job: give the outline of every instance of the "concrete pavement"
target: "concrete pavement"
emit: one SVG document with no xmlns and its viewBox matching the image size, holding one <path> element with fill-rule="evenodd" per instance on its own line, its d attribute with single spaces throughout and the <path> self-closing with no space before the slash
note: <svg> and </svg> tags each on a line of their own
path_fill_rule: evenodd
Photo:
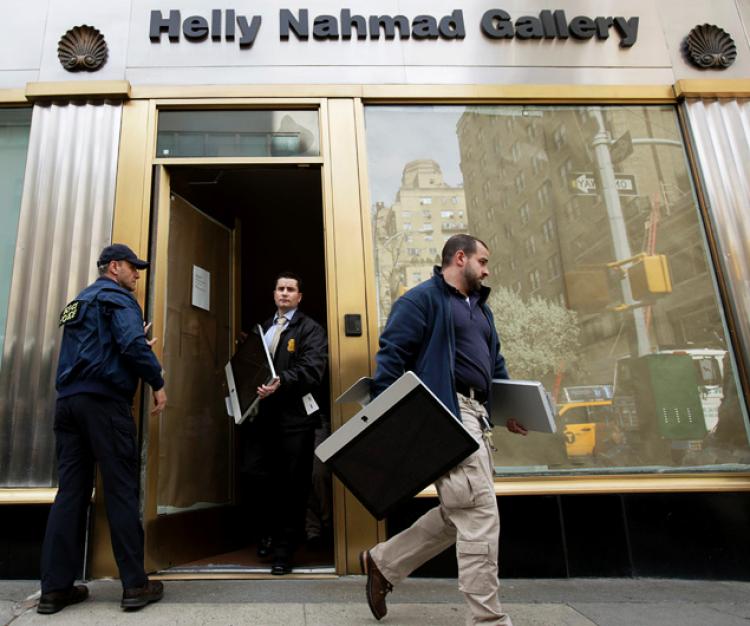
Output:
<svg viewBox="0 0 750 626">
<path fill-rule="evenodd" d="M 121 589 L 118 581 L 99 580 L 89 583 L 92 598 L 52 616 L 38 615 L 35 611 L 38 581 L 0 581 L 0 624 L 17 626 L 36 625 L 102 625 L 151 624 L 155 625 L 230 624 L 247 624 L 267 626 L 346 626 L 382 624 L 386 626 L 454 626 L 463 624 L 465 609 L 454 579 L 410 579 L 398 586 L 388 598 L 389 614 L 379 623 L 372 618 L 364 598 L 364 577 L 348 576 L 321 580 L 165 581 L 165 599 L 138 612 L 126 613 L 119 608 Z M 743 582 L 648 579 L 604 579 L 528 580 L 502 580 L 501 599 L 516 626 L 750 626 L 750 583 Z"/>
</svg>

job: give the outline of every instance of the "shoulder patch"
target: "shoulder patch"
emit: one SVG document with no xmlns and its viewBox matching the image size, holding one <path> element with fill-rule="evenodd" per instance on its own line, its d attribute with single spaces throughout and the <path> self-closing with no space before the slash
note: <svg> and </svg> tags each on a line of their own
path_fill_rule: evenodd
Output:
<svg viewBox="0 0 750 626">
<path fill-rule="evenodd" d="M 79 300 L 74 300 L 65 307 L 60 315 L 59 326 L 72 322 L 78 319 L 81 313 L 83 307 L 82 306 L 84 302 Z"/>
</svg>

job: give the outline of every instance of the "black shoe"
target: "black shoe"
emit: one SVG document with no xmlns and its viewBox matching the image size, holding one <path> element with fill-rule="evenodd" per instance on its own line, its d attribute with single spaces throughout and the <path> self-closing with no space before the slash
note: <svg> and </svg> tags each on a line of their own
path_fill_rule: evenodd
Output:
<svg viewBox="0 0 750 626">
<path fill-rule="evenodd" d="M 360 563 L 363 573 L 367 576 L 366 589 L 366 597 L 372 613 L 376 620 L 380 620 L 387 614 L 386 595 L 393 590 L 393 586 L 384 576 L 375 563 L 370 554 L 369 549 L 360 553 Z"/>
<path fill-rule="evenodd" d="M 148 581 L 145 586 L 126 589 L 123 592 L 121 604 L 121 608 L 128 610 L 135 610 L 143 607 L 150 603 L 156 602 L 162 599 L 163 595 L 163 585 L 161 581 Z"/>
<path fill-rule="evenodd" d="M 44 614 L 53 614 L 72 604 L 78 603 L 87 599 L 89 595 L 89 589 L 84 585 L 76 585 L 67 590 L 44 593 L 41 595 L 37 609 L 37 613 Z"/>
<path fill-rule="evenodd" d="M 292 573 L 292 568 L 291 563 L 289 559 L 283 558 L 276 558 L 273 563 L 271 570 L 271 575 L 286 575 Z"/>
<path fill-rule="evenodd" d="M 272 537 L 263 537 L 258 541 L 257 552 L 257 556 L 261 558 L 265 558 L 270 556 L 272 548 Z"/>
</svg>

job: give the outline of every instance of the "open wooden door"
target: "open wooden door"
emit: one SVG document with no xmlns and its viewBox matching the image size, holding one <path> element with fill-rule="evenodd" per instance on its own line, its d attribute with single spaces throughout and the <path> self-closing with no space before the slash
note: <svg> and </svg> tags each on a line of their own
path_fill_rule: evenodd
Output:
<svg viewBox="0 0 750 626">
<path fill-rule="evenodd" d="M 144 435 L 145 464 L 144 483 L 144 524 L 146 536 L 146 565 L 148 570 L 159 570 L 225 551 L 228 534 L 224 530 L 230 522 L 230 506 L 233 501 L 233 419 L 227 415 L 224 367 L 230 356 L 232 344 L 234 232 L 169 190 L 169 174 L 163 166 L 157 166 L 155 172 L 156 194 L 155 262 L 150 301 L 154 323 L 154 335 L 160 337 L 157 349 L 163 367 L 168 403 L 162 416 L 148 416 L 148 427 Z"/>
</svg>

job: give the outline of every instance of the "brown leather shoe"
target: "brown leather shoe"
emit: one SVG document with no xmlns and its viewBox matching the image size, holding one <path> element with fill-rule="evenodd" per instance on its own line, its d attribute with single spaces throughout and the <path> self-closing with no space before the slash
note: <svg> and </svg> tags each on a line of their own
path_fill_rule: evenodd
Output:
<svg viewBox="0 0 750 626">
<path fill-rule="evenodd" d="M 392 584 L 384 577 L 371 557 L 369 550 L 366 550 L 360 553 L 360 563 L 363 573 L 367 575 L 366 594 L 369 607 L 376 620 L 382 619 L 387 614 L 386 595 L 393 590 Z"/>
<path fill-rule="evenodd" d="M 149 580 L 144 586 L 140 587 L 124 589 L 121 604 L 121 608 L 128 610 L 135 610 L 143 607 L 150 603 L 156 602 L 162 599 L 163 595 L 163 586 L 162 582 Z"/>
<path fill-rule="evenodd" d="M 67 590 L 45 593 L 41 595 L 37 609 L 37 613 L 44 614 L 53 614 L 72 604 L 81 602 L 88 598 L 89 594 L 88 588 L 84 585 L 76 585 Z"/>
</svg>

